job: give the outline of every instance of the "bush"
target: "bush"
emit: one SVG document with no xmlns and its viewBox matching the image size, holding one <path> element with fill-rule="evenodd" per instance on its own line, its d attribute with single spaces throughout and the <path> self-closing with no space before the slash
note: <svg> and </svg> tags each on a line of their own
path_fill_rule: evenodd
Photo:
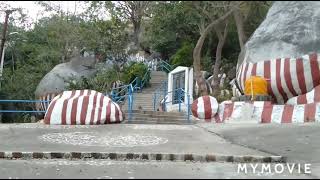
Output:
<svg viewBox="0 0 320 180">
<path fill-rule="evenodd" d="M 123 78 L 122 78 L 125 83 L 128 84 L 134 80 L 137 77 L 141 80 L 144 76 L 147 71 L 148 71 L 148 66 L 143 63 L 133 63 L 128 66 L 129 67 L 124 68 Z M 149 78 L 148 77 L 147 80 L 147 84 L 149 80 Z"/>
<path fill-rule="evenodd" d="M 182 46 L 171 58 L 170 63 L 176 66 L 185 66 L 189 67 L 192 66 L 193 62 L 193 53 L 194 45 L 190 43 L 186 42 L 185 41 Z"/>
</svg>

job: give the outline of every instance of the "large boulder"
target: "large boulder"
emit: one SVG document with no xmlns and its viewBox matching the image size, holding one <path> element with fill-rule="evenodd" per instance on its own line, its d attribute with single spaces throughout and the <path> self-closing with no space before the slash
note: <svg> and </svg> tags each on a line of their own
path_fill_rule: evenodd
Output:
<svg viewBox="0 0 320 180">
<path fill-rule="evenodd" d="M 219 105 L 217 101 L 214 97 L 210 96 L 203 96 L 201 97 L 200 97 L 193 102 L 191 108 L 192 113 L 195 118 L 204 120 L 209 121 L 215 116 L 218 110 L 218 107 Z"/>
<path fill-rule="evenodd" d="M 272 7 L 269 10 L 265 19 L 255 31 L 251 37 L 245 45 L 244 51 L 239 58 L 238 65 L 244 60 L 248 62 L 255 62 L 284 57 L 299 57 L 312 52 L 320 53 L 320 1 L 278 1 L 273 3 Z"/>
<path fill-rule="evenodd" d="M 66 80 L 73 77 L 77 79 L 82 77 L 87 77 L 87 78 L 95 74 L 96 73 L 96 69 L 94 66 L 97 60 L 93 57 L 78 57 L 80 56 L 72 58 L 69 62 L 56 65 L 51 71 L 44 76 L 38 85 L 36 89 L 35 94 L 36 98 L 39 99 L 49 94 L 56 94 L 60 93 L 64 91 L 67 84 L 65 81 Z"/>
<path fill-rule="evenodd" d="M 320 31 L 318 30 L 320 26 L 320 2 L 310 2 L 300 1 L 286 2 L 280 1 L 274 3 L 267 14 L 266 18 L 257 29 L 246 44 L 244 49 L 241 53 L 238 60 L 237 72 L 236 79 L 238 84 L 243 93 L 245 81 L 252 76 L 261 76 L 267 79 L 268 83 L 268 92 L 273 98 L 274 102 L 282 104 L 291 98 L 311 91 L 320 84 L 320 60 L 319 56 L 320 52 Z"/>
<path fill-rule="evenodd" d="M 72 91 L 65 91 L 54 98 L 50 104 L 44 118 L 44 124 L 67 125 L 94 125 L 101 124 L 120 123 L 124 119 L 123 115 L 124 115 L 119 105 L 111 100 L 111 99 L 105 96 L 101 93 L 93 90 L 76 90 Z"/>
</svg>

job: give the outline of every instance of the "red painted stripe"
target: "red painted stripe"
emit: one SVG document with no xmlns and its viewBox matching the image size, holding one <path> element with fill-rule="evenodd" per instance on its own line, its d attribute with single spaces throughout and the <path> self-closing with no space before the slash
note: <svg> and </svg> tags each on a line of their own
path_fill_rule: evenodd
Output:
<svg viewBox="0 0 320 180">
<path fill-rule="evenodd" d="M 252 76 L 256 76 L 257 63 L 254 63 L 252 69 L 251 74 Z"/>
<path fill-rule="evenodd" d="M 101 115 L 103 106 L 103 101 L 104 97 L 102 94 L 100 97 L 100 105 L 98 111 L 98 117 L 97 124 L 101 124 L 101 117 L 102 119 Z"/>
<path fill-rule="evenodd" d="M 245 88 L 246 74 L 247 74 L 249 63 L 246 63 L 245 69 L 243 73 L 244 73 L 242 83 L 243 81 L 243 91 Z"/>
<path fill-rule="evenodd" d="M 282 86 L 281 81 L 281 77 L 280 73 L 281 67 L 281 59 L 279 58 L 280 59 L 276 59 L 276 84 L 279 91 L 279 92 L 283 98 L 284 100 L 285 103 L 288 99 L 288 98 Z"/>
<path fill-rule="evenodd" d="M 89 100 L 89 96 L 83 96 L 82 108 L 81 108 L 80 123 L 81 125 L 85 125 L 86 123 L 86 118 L 88 106 Z"/>
<path fill-rule="evenodd" d="M 68 101 L 74 96 L 76 91 L 75 90 L 73 91 L 72 92 L 70 97 L 65 99 L 63 102 L 61 117 L 61 123 L 62 125 L 66 125 L 66 119 L 67 113 L 66 115 L 67 109 Z"/>
<path fill-rule="evenodd" d="M 222 120 L 224 121 L 229 118 L 231 117 L 233 111 L 234 105 L 234 103 L 226 103 L 224 109 L 223 119 Z"/>
<path fill-rule="evenodd" d="M 303 94 L 307 93 L 305 78 L 304 74 L 303 59 L 301 58 L 297 58 L 296 63 L 296 73 L 300 89 L 301 89 L 301 94 Z"/>
<path fill-rule="evenodd" d="M 108 104 L 106 108 L 107 108 L 106 111 L 106 119 L 105 124 L 110 124 L 111 120 L 111 100 L 109 100 Z"/>
<path fill-rule="evenodd" d="M 211 118 L 212 113 L 212 109 L 210 101 L 210 97 L 208 96 L 204 96 L 202 97 L 203 99 L 204 106 L 205 120 L 210 120 Z"/>
<path fill-rule="evenodd" d="M 80 90 L 80 92 L 77 98 L 74 99 L 72 104 L 71 117 L 71 124 L 74 125 L 78 122 L 76 122 L 76 118 L 78 111 L 77 113 L 78 103 L 79 98 L 83 95 L 84 91 L 85 90 Z M 82 106 L 81 104 L 80 108 Z"/>
<path fill-rule="evenodd" d="M 95 110 L 97 105 L 97 92 L 95 92 L 94 95 L 93 103 L 92 108 L 90 121 L 90 125 L 93 125 L 94 123 L 95 114 Z"/>
<path fill-rule="evenodd" d="M 50 124 L 52 112 L 55 106 L 56 102 L 58 99 L 57 99 L 53 101 L 52 102 L 51 107 L 50 105 L 47 113 L 45 117 L 44 118 L 44 123 L 46 124 Z M 60 98 L 62 95 L 63 94 L 60 94 Z"/>
<path fill-rule="evenodd" d="M 320 86 L 319 84 L 316 88 L 315 86 L 314 93 L 314 102 L 320 102 Z"/>
<path fill-rule="evenodd" d="M 290 105 L 284 105 L 283 116 L 282 114 L 282 119 L 281 123 L 291 123 L 292 121 L 293 109 L 294 111 L 294 106 Z"/>
<path fill-rule="evenodd" d="M 73 98 L 71 113 L 71 125 L 75 125 L 76 123 L 77 108 L 78 101 L 79 97 L 78 97 L 74 99 Z"/>
<path fill-rule="evenodd" d="M 198 112 L 197 114 L 198 105 L 197 107 L 198 101 L 198 99 L 196 99 L 192 104 L 192 109 L 191 107 L 193 115 L 194 116 L 197 118 L 198 118 Z"/>
<path fill-rule="evenodd" d="M 320 83 L 320 72 L 319 65 L 317 57 L 317 54 L 315 53 L 313 53 L 309 55 L 311 70 L 312 77 L 313 81 L 313 86 L 315 87 L 319 85 Z"/>
<path fill-rule="evenodd" d="M 261 117 L 261 123 L 270 123 L 271 121 L 272 109 L 273 111 L 273 105 L 269 102 L 265 102 L 264 105 Z"/>
<path fill-rule="evenodd" d="M 284 76 L 286 83 L 287 86 L 289 90 L 293 96 L 297 96 L 298 95 L 293 86 L 291 77 L 290 68 L 290 58 L 285 58 L 284 67 Z"/>
<path fill-rule="evenodd" d="M 238 77 L 238 82 L 241 89 L 244 90 L 244 88 L 242 86 L 242 82 L 241 84 L 242 80 L 242 74 L 244 63 L 242 63 L 240 67 L 240 71 Z"/>
<path fill-rule="evenodd" d="M 304 118 L 304 122 L 313 122 L 315 121 L 316 105 L 315 103 L 310 103 L 312 104 L 306 104 L 305 107 Z"/>
<path fill-rule="evenodd" d="M 277 100 L 272 90 L 271 85 L 271 79 L 270 81 L 271 73 L 271 68 L 270 63 L 272 63 L 268 60 L 269 61 L 264 61 L 264 77 L 267 81 L 268 82 L 267 84 L 267 88 L 268 94 L 272 96 L 274 102 L 275 101 Z"/>
<path fill-rule="evenodd" d="M 307 99 L 306 94 L 302 94 L 304 95 L 299 95 L 297 98 L 297 104 L 307 104 Z"/>
<path fill-rule="evenodd" d="M 45 117 L 44 118 L 44 123 L 46 124 L 50 124 L 51 116 L 53 109 L 56 103 L 56 101 L 53 101 L 51 105 L 51 107 L 50 105 L 47 113 Z"/>
</svg>

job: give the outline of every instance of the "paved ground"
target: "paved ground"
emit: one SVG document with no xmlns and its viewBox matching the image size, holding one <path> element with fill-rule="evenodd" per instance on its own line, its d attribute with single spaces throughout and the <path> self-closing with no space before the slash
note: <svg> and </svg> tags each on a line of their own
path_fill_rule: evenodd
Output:
<svg viewBox="0 0 320 180">
<path fill-rule="evenodd" d="M 280 178 L 284 179 L 291 178 L 309 178 L 311 177 L 304 174 L 299 174 L 297 171 L 291 174 L 287 169 L 282 174 L 278 174 L 272 169 L 271 173 L 267 172 L 261 174 L 261 169 L 255 173 L 248 170 L 248 173 L 242 172 L 238 173 L 238 168 L 237 164 L 225 163 L 201 163 L 169 162 L 140 162 L 118 161 L 105 161 L 101 160 L 89 161 L 77 161 L 55 160 L 33 160 L 29 161 L 21 160 L 0 160 L 0 178 L 12 179 L 29 178 L 40 179 L 53 178 L 58 179 L 62 178 L 83 179 L 113 179 L 117 178 L 132 179 L 138 178 L 142 179 L 161 178 L 167 179 L 186 178 L 190 179 L 217 178 L 222 178 L 226 179 L 233 178 L 241 179 L 250 178 Z"/>
<path fill-rule="evenodd" d="M 249 124 L 224 124 L 220 125 L 207 123 L 198 125 L 214 133 L 223 137 L 230 142 L 248 147 L 273 154 L 287 157 L 287 162 L 304 163 L 311 163 L 312 174 L 320 178 L 320 145 L 319 141 L 320 133 L 320 123 L 288 124 Z"/>
<path fill-rule="evenodd" d="M 217 136 L 206 131 L 201 128 L 190 125 L 145 125 L 123 124 L 101 126 L 50 126 L 30 124 L 22 124 L 20 125 L 0 125 L 0 151 L 54 151 L 58 151 L 62 152 L 69 151 L 94 152 L 116 152 L 165 153 L 189 153 L 206 154 L 211 153 L 219 155 L 256 155 L 269 156 L 269 154 L 232 144 Z"/>
<path fill-rule="evenodd" d="M 318 139 L 320 134 L 320 124 L 313 123 L 303 124 L 220 124 L 204 123 L 195 125 L 141 125 L 129 124 L 98 126 L 51 126 L 36 124 L 0 125 L 0 151 L 71 151 L 94 152 L 121 152 L 170 153 L 195 153 L 199 154 L 210 153 L 228 155 L 279 155 L 288 157 L 288 163 L 311 163 L 312 176 L 303 175 L 302 178 L 307 177 L 320 178 L 320 144 Z M 281 174 L 237 174 L 237 164 L 225 163 L 198 163 L 176 162 L 147 162 L 103 161 L 95 160 L 90 163 L 83 161 L 62 160 L 58 161 L 50 160 L 9 160 L 0 160 L 0 178 L 34 178 L 47 178 L 51 177 L 58 178 L 150 178 L 245 178 L 274 178 L 280 176 L 280 178 L 295 178 L 302 175 L 285 173 Z M 70 163 L 75 166 L 64 165 Z M 74 165 L 78 163 L 82 166 Z"/>
</svg>

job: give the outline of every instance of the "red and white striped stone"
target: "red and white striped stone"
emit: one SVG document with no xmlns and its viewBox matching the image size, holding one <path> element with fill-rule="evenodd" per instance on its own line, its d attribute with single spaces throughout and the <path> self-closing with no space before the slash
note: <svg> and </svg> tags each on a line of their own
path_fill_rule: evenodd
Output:
<svg viewBox="0 0 320 180">
<path fill-rule="evenodd" d="M 202 96 L 197 99 L 192 103 L 192 107 L 191 108 L 193 116 L 199 119 L 207 120 L 207 121 L 212 119 L 218 111 L 219 104 L 215 98 L 211 96 Z"/>
<path fill-rule="evenodd" d="M 251 76 L 260 76 L 265 78 L 268 82 L 268 93 L 275 99 L 277 103 L 283 104 L 289 99 L 296 96 L 308 93 L 309 92 L 320 84 L 320 62 L 319 55 L 315 53 L 309 55 L 305 55 L 300 58 L 279 58 L 270 60 L 262 61 L 256 63 L 244 62 L 239 66 L 236 78 L 242 91 L 244 92 L 244 84 L 247 79 Z M 307 102 L 306 98 L 301 100 Z M 319 102 L 318 100 L 315 102 Z"/>
<path fill-rule="evenodd" d="M 220 109 L 217 115 L 215 116 L 216 122 L 237 121 L 240 117 L 242 112 L 242 108 L 245 103 L 253 103 L 254 110 L 251 118 L 257 120 L 257 123 L 295 123 L 316 122 L 320 122 L 320 103 L 316 103 L 295 105 L 288 105 L 290 104 L 280 105 L 272 104 L 271 102 L 263 101 L 256 101 L 252 102 L 241 102 L 221 103 L 224 107 Z"/>
<path fill-rule="evenodd" d="M 114 103 L 111 99 L 96 91 L 92 90 L 76 90 L 72 91 L 65 91 L 59 95 L 56 96 L 50 103 L 45 115 L 44 119 L 44 123 L 47 124 L 75 125 L 93 125 L 100 124 L 119 123 L 124 120 L 123 114 L 118 104 Z"/>
<path fill-rule="evenodd" d="M 309 92 L 305 94 L 300 95 L 289 99 L 286 103 L 287 104 L 295 105 L 302 104 L 308 104 L 313 103 L 320 102 L 320 85 L 316 87 Z"/>
</svg>

